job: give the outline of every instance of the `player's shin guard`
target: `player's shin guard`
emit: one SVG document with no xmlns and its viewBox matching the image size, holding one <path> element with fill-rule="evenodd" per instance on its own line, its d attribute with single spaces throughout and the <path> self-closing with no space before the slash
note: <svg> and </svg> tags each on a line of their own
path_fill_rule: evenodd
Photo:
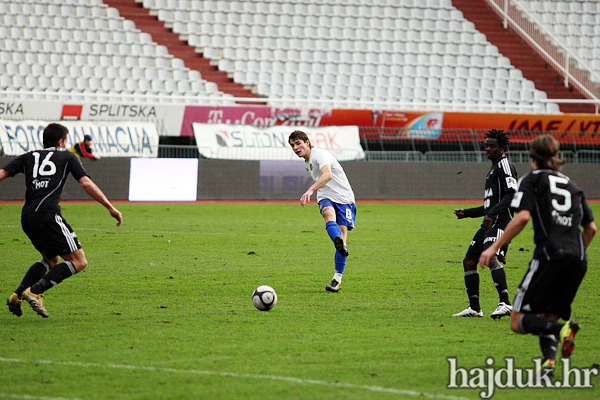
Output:
<svg viewBox="0 0 600 400">
<path fill-rule="evenodd" d="M 344 257 L 337 251 L 336 250 L 334 259 L 335 261 L 335 272 L 341 274 L 339 275 L 343 274 L 346 264 L 346 260 L 348 259 Z"/>
<path fill-rule="evenodd" d="M 333 221 L 330 221 L 326 223 L 326 230 L 332 241 L 337 237 L 341 237 L 342 235 L 341 230 L 337 224 L 337 223 Z"/>
<path fill-rule="evenodd" d="M 491 269 L 491 275 L 499 295 L 499 301 L 509 305 L 511 304 L 509 299 L 507 283 L 505 270 L 501 264 L 498 264 L 495 268 Z"/>
<path fill-rule="evenodd" d="M 31 287 L 31 292 L 35 294 L 39 294 L 44 292 L 54 286 L 58 284 L 64 280 L 77 273 L 75 266 L 69 261 L 65 261 L 65 262 L 58 264 L 54 267 L 41 279 Z"/>
<path fill-rule="evenodd" d="M 27 272 L 18 288 L 14 292 L 20 297 L 23 291 L 30 287 L 43 278 L 46 273 L 50 270 L 50 267 L 46 261 L 40 260 L 32 265 Z"/>
<path fill-rule="evenodd" d="M 479 271 L 477 270 L 473 270 L 471 271 L 466 271 L 464 277 L 466 290 L 468 295 L 471 309 L 477 311 L 481 310 L 479 299 L 479 284 L 480 286 Z"/>
</svg>

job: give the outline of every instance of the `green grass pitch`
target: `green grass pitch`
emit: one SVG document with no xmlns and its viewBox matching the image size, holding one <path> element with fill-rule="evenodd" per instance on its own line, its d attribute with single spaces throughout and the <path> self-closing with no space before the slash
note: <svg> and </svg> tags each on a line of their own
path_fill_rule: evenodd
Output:
<svg viewBox="0 0 600 400">
<path fill-rule="evenodd" d="M 478 399 L 478 389 L 448 389 L 449 357 L 457 357 L 459 367 L 485 367 L 486 357 L 494 357 L 497 367 L 504 366 L 504 357 L 511 356 L 518 367 L 532 367 L 531 358 L 541 356 L 536 336 L 511 334 L 507 318 L 495 321 L 488 317 L 499 301 L 488 270 L 481 272 L 481 300 L 485 319 L 460 319 L 450 317 L 467 306 L 461 261 L 480 221 L 476 219 L 457 220 L 451 211 L 470 204 L 358 203 L 357 228 L 348 235 L 349 259 L 339 294 L 324 291 L 333 274 L 334 251 L 314 201 L 304 208 L 296 203 L 124 203 L 116 205 L 124 213 L 124 223 L 119 229 L 104 208 L 95 203 L 63 203 L 63 215 L 76 231 L 90 262 L 86 270 L 46 292 L 46 306 L 51 318 L 41 319 L 24 303 L 22 318 L 10 314 L 5 304 L 0 315 L 0 398 L 61 400 L 208 399 Z M 589 250 L 589 269 L 574 304 L 574 313 L 582 325 L 570 364 L 582 368 L 600 362 L 600 246 L 598 237 Z M 20 205 L 0 203 L 0 293 L 3 303 L 18 284 L 28 267 L 40 258 L 20 228 Z M 525 272 L 533 250 L 531 223 L 510 246 L 506 268 L 511 298 Z M 586 389 L 496 389 L 493 399 L 598 399 L 600 388 Z M 278 305 L 269 312 L 259 312 L 251 303 L 251 291 L 266 283 L 278 292 Z M 600 203 L 593 203 L 595 215 L 600 216 Z M 600 386 L 600 377 L 593 377 L 592 384 Z"/>
</svg>

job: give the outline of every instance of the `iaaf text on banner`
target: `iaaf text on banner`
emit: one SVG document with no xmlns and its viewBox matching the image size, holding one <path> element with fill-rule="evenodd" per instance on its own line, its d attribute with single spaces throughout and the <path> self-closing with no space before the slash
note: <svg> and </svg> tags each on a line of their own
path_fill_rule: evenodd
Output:
<svg viewBox="0 0 600 400">
<path fill-rule="evenodd" d="M 102 157 L 157 157 L 159 137 L 155 124 L 146 122 L 113 122 L 107 123 L 95 122 L 61 121 L 61 123 L 69 129 L 67 148 L 72 147 L 76 143 L 83 141 L 84 135 L 91 135 L 93 153 Z M 0 121 L 0 142 L 2 146 L 3 153 L 8 156 L 16 156 L 32 150 L 43 148 L 43 130 L 51 122 L 43 121 L 6 121 Z"/>
<path fill-rule="evenodd" d="M 246 125 L 211 124 L 193 123 L 193 129 L 200 154 L 206 158 L 252 160 L 299 160 L 293 152 L 288 142 L 289 136 L 296 128 L 306 132 L 313 146 L 329 150 L 339 161 L 359 160 L 364 159 L 365 154 L 360 144 L 359 131 L 357 126 L 304 127 L 285 126 L 281 125 L 270 127 L 258 127 Z"/>
</svg>

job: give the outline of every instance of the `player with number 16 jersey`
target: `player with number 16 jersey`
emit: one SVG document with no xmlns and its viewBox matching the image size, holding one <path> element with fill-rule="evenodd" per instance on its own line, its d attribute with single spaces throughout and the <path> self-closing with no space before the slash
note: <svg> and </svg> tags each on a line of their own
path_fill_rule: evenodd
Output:
<svg viewBox="0 0 600 400">
<path fill-rule="evenodd" d="M 122 223 L 122 214 L 113 206 L 100 189 L 90 178 L 76 155 L 66 150 L 68 129 L 60 124 L 52 123 L 45 128 L 43 134 L 44 149 L 30 151 L 17 157 L 0 170 L 0 182 L 19 173 L 25 173 L 26 188 L 25 203 L 21 215 L 21 226 L 35 248 L 40 252 L 42 259 L 31 266 L 25 275 L 21 283 L 7 301 L 9 311 L 18 316 L 22 315 L 21 303 L 23 299 L 29 303 L 35 312 L 46 319 L 49 315 L 44 306 L 42 293 L 75 274 L 82 271 L 87 265 L 87 259 L 79 241 L 72 228 L 62 217 L 59 202 L 66 180 L 70 174 L 78 181 L 83 189 L 95 200 L 102 204 L 117 221 L 117 227 Z M 59 258 L 65 261 L 59 264 Z"/>
</svg>

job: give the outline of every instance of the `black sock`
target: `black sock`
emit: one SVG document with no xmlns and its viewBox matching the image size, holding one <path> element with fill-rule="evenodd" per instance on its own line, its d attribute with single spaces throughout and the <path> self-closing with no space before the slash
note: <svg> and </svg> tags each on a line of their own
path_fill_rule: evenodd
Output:
<svg viewBox="0 0 600 400">
<path fill-rule="evenodd" d="M 77 272 L 73 264 L 69 261 L 65 261 L 65 262 L 58 264 L 54 267 L 41 279 L 31 287 L 31 292 L 35 294 L 39 294 L 44 292 L 50 288 L 58 284 L 69 277 L 73 275 Z"/>
<path fill-rule="evenodd" d="M 558 337 L 561 329 L 564 325 L 564 324 L 547 319 L 534 314 L 524 314 L 521 318 L 519 322 L 520 329 L 522 333 L 527 333 L 537 335 L 554 335 Z"/>
<path fill-rule="evenodd" d="M 506 274 L 503 266 L 499 264 L 498 266 L 491 271 L 491 275 L 499 295 L 500 301 L 510 305 L 507 285 Z"/>
<path fill-rule="evenodd" d="M 48 272 L 50 268 L 48 264 L 44 260 L 40 260 L 32 265 L 27 272 L 18 288 L 14 291 L 21 299 L 21 295 L 24 290 L 30 287 L 40 280 Z"/>
<path fill-rule="evenodd" d="M 558 340 L 557 336 L 553 335 L 547 335 L 539 334 L 539 340 L 540 346 L 544 359 L 545 360 L 550 359 L 555 360 L 556 356 L 557 346 Z"/>
<path fill-rule="evenodd" d="M 479 270 L 473 270 L 471 271 L 466 271 L 464 277 L 466 290 L 468 295 L 471 309 L 475 311 L 480 311 L 481 309 L 479 302 L 479 286 L 480 282 L 479 277 Z"/>
</svg>

